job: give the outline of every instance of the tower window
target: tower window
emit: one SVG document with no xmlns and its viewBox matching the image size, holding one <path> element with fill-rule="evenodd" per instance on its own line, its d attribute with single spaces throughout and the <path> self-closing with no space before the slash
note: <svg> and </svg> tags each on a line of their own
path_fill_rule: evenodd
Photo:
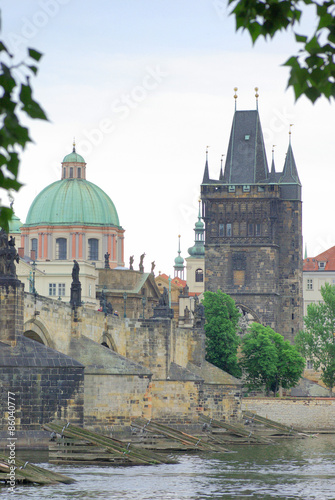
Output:
<svg viewBox="0 0 335 500">
<path fill-rule="evenodd" d="M 77 177 L 80 178 L 81 178 L 81 167 L 78 167 L 77 172 Z"/>
<path fill-rule="evenodd" d="M 224 236 L 224 224 L 219 224 L 219 236 L 222 237 Z"/>
<path fill-rule="evenodd" d="M 37 257 L 37 254 L 38 242 L 37 238 L 33 238 L 31 241 L 31 250 L 35 252 L 35 256 Z"/>
<path fill-rule="evenodd" d="M 88 240 L 88 259 L 91 260 L 98 260 L 98 257 L 99 243 L 98 239 L 92 238 Z"/>
<path fill-rule="evenodd" d="M 256 223 L 255 226 L 255 235 L 257 236 L 261 236 L 261 225 L 260 223 Z"/>
<path fill-rule="evenodd" d="M 231 237 L 232 235 L 232 225 L 231 223 L 227 223 L 226 226 L 226 235 L 227 237 Z"/>
<path fill-rule="evenodd" d="M 203 282 L 203 270 L 199 268 L 195 272 L 195 281 L 198 282 Z"/>
<path fill-rule="evenodd" d="M 66 178 L 66 169 L 64 166 L 63 171 L 63 178 Z"/>
<path fill-rule="evenodd" d="M 254 225 L 253 223 L 249 223 L 248 226 L 248 236 L 253 236 L 254 234 Z"/>
<path fill-rule="evenodd" d="M 243 185 L 243 192 L 250 192 L 250 185 Z"/>
<path fill-rule="evenodd" d="M 229 185 L 228 188 L 228 192 L 235 192 L 235 186 L 231 185 Z"/>
<path fill-rule="evenodd" d="M 73 178 L 73 167 L 70 167 L 70 172 L 69 177 L 72 178 Z"/>
<path fill-rule="evenodd" d="M 56 239 L 56 259 L 59 260 L 66 260 L 67 258 L 67 240 L 64 238 L 60 238 Z"/>
</svg>

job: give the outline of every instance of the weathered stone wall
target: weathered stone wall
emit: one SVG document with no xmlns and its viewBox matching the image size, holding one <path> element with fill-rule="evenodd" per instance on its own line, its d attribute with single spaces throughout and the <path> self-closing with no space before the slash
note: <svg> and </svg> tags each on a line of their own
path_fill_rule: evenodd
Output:
<svg viewBox="0 0 335 500">
<path fill-rule="evenodd" d="M 40 430 L 42 424 L 47 423 L 54 419 L 70 420 L 75 425 L 83 425 L 83 369 L 58 367 L 53 368 L 45 367 L 0 367 L 1 386 L 0 429 L 6 429 L 8 414 L 8 409 L 6 408 L 8 392 L 15 394 L 15 422 L 17 431 L 26 430 Z"/>
<path fill-rule="evenodd" d="M 279 264 L 279 280 L 281 300 L 278 321 L 278 332 L 293 343 L 296 335 L 303 327 L 303 274 L 302 269 L 303 265 L 302 254 L 302 210 L 300 201 L 281 201 L 278 217 L 277 235 L 279 246 L 280 255 Z"/>
<path fill-rule="evenodd" d="M 3 342 L 9 343 L 15 340 L 15 334 L 23 334 L 23 310 L 24 306 L 23 301 L 23 292 L 24 286 L 16 280 L 4 279 L 0 281 L 0 340 Z"/>
<path fill-rule="evenodd" d="M 76 425 L 83 425 L 83 371 L 76 368 L 68 368 L 64 371 L 64 367 L 51 368 L 45 367 L 28 368 L 0 367 L 0 377 L 2 385 L 0 426 L 1 430 L 6 428 L 8 414 L 6 410 L 7 392 L 15 393 L 15 423 L 17 431 L 41 429 L 41 425 L 47 423 L 56 418 L 68 421 Z"/>
<path fill-rule="evenodd" d="M 210 384 L 203 384 L 201 392 L 201 397 L 199 403 L 200 409 L 206 416 L 219 420 L 228 421 L 236 421 L 240 420 L 240 397 L 241 395 L 239 390 L 236 386 L 232 386 L 219 384 Z"/>
<path fill-rule="evenodd" d="M 166 379 L 168 375 L 171 360 L 172 344 L 172 322 L 168 320 L 166 321 L 157 321 L 133 322 L 129 325 L 129 329 L 126 333 L 126 357 L 132 360 L 139 362 L 144 366 L 150 369 L 155 379 Z"/>
<path fill-rule="evenodd" d="M 117 429 L 121 426 L 130 425 L 132 418 L 140 417 L 144 416 L 149 419 L 152 417 L 151 411 L 150 377 L 130 375 L 123 376 L 109 375 L 85 374 L 85 411 L 84 426 L 92 429 L 98 430 L 102 428 L 107 429 L 113 427 Z"/>
<path fill-rule="evenodd" d="M 195 421 L 197 413 L 199 410 L 199 386 L 199 382 L 191 381 L 168 381 L 154 380 L 151 387 L 152 397 L 152 418 L 166 424 L 187 424 Z"/>
<path fill-rule="evenodd" d="M 246 398 L 242 400 L 242 409 L 254 412 L 259 415 L 284 424 L 306 430 L 330 430 L 335 431 L 335 398 L 266 398 Z"/>
</svg>

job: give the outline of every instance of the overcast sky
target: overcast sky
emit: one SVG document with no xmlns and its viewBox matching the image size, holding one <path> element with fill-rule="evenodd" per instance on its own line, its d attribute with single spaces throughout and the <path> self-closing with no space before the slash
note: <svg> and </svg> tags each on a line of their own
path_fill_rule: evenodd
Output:
<svg viewBox="0 0 335 500">
<path fill-rule="evenodd" d="M 182 257 L 187 257 L 187 250 L 193 243 L 199 196 L 205 161 L 205 151 L 208 144 L 210 177 L 218 179 L 221 155 L 226 154 L 234 108 L 234 86 L 238 87 L 237 109 L 255 109 L 255 86 L 259 87 L 259 108 L 269 164 L 274 143 L 276 171 L 282 171 L 288 144 L 289 125 L 293 122 L 292 145 L 303 189 L 303 237 L 311 257 L 335 245 L 335 230 L 333 222 L 335 173 L 334 106 L 324 99 L 312 105 L 303 97 L 295 104 L 292 90 L 286 90 L 288 69 L 281 65 L 298 50 L 292 34 L 282 34 L 270 42 L 257 42 L 253 48 L 248 34 L 235 33 L 234 19 L 227 13 L 226 0 L 29 0 L 0 1 L 2 13 L 2 35 L 9 48 L 20 59 L 28 46 L 44 53 L 38 76 L 33 79 L 34 96 L 47 112 L 50 122 L 37 121 L 28 123 L 34 143 L 22 155 L 20 179 L 25 185 L 15 196 L 14 210 L 23 222 L 34 198 L 45 186 L 61 178 L 61 159 L 71 151 L 74 136 L 77 150 L 87 161 L 87 179 L 104 189 L 114 202 L 125 234 L 126 266 L 130 255 L 134 255 L 137 269 L 140 254 L 146 252 L 145 270 L 150 271 L 150 261 L 156 260 L 156 270 L 172 275 L 180 233 Z M 312 26 L 316 21 L 309 14 L 305 26 Z"/>
</svg>

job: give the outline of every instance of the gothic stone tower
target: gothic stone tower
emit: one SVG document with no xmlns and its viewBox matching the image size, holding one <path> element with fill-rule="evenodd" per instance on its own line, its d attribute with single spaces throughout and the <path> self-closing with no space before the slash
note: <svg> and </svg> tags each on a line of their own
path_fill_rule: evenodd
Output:
<svg viewBox="0 0 335 500">
<path fill-rule="evenodd" d="M 302 219 L 301 186 L 293 154 L 290 140 L 283 171 L 276 174 L 273 158 L 271 169 L 269 173 L 261 125 L 258 110 L 242 111 L 235 110 L 226 160 L 224 172 L 220 172 L 219 180 L 209 179 L 208 160 L 207 156 L 201 192 L 205 225 L 205 290 L 214 291 L 220 289 L 233 297 L 237 304 L 248 317 L 270 327 L 292 342 L 302 325 Z"/>
</svg>

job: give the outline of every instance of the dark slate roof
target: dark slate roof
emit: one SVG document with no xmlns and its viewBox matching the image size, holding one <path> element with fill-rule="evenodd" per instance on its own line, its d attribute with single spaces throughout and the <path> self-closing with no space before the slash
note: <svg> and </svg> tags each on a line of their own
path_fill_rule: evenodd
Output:
<svg viewBox="0 0 335 500">
<path fill-rule="evenodd" d="M 272 184 L 276 183 L 277 182 L 276 178 L 276 174 L 275 167 L 274 159 L 272 159 L 271 170 L 269 178 L 269 183 Z"/>
<path fill-rule="evenodd" d="M 16 340 L 16 346 L 12 347 L 0 341 L 0 366 L 3 367 L 51 367 L 55 368 L 60 367 L 65 367 L 84 368 L 82 364 L 70 357 L 46 346 L 40 343 L 25 337 L 21 335 L 17 335 Z"/>
<path fill-rule="evenodd" d="M 291 144 L 290 143 L 289 145 L 285 161 L 283 172 L 280 179 L 280 184 L 297 184 L 301 186 L 301 183 L 298 174 L 292 149 Z"/>
<path fill-rule="evenodd" d="M 208 160 L 206 159 L 205 167 L 204 172 L 203 179 L 202 183 L 204 184 L 208 182 L 210 180 L 209 177 L 209 173 Z"/>
<path fill-rule="evenodd" d="M 235 111 L 232 126 L 225 167 L 224 176 L 224 182 L 228 184 L 251 184 L 263 181 L 268 178 L 268 167 L 261 125 L 258 110 L 248 110 L 246 111 Z"/>
</svg>

